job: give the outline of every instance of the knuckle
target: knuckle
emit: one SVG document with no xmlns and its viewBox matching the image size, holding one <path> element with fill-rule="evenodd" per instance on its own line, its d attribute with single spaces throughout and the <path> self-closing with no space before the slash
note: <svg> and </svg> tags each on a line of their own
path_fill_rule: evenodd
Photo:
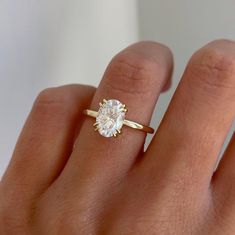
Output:
<svg viewBox="0 0 235 235">
<path fill-rule="evenodd" d="M 145 58 L 131 51 L 126 51 L 128 52 L 121 53 L 113 58 L 107 69 L 105 74 L 106 80 L 106 85 L 109 86 L 112 90 L 116 90 L 120 92 L 128 93 L 132 94 L 141 93 L 146 93 L 150 92 L 152 87 L 157 85 L 156 84 L 160 82 L 155 77 L 161 77 L 162 69 L 160 64 L 155 61 Z"/>
<path fill-rule="evenodd" d="M 4 232 L 6 233 L 4 234 L 12 234 L 12 233 L 17 231 L 18 232 L 22 230 L 23 230 L 23 224 L 22 219 L 17 216 L 16 215 L 16 211 L 14 207 L 6 201 L 8 201 L 9 200 L 4 200 L 3 202 L 3 198 L 1 198 L 0 213 L 0 223 L 1 231 Z M 4 205 L 3 203 L 4 201 Z"/>
<path fill-rule="evenodd" d="M 39 103 L 48 104 L 63 104 L 69 102 L 71 98 L 70 92 L 67 92 L 67 90 L 63 90 L 59 88 L 48 88 L 40 92 L 37 98 L 37 102 Z"/>
<path fill-rule="evenodd" d="M 36 113 L 48 114 L 46 113 L 55 114 L 64 114 L 69 111 L 73 111 L 74 105 L 74 100 L 71 93 L 65 89 L 55 88 L 48 88 L 40 92 L 34 104 L 34 109 L 38 112 Z"/>
<path fill-rule="evenodd" d="M 69 230 L 69 234 L 76 234 L 76 227 L 80 224 L 76 224 L 75 225 L 73 217 L 74 218 L 75 217 L 68 215 L 70 216 L 66 216 L 66 214 L 63 216 L 55 222 L 56 227 L 55 232 L 55 234 L 59 234 L 59 233 L 64 234 L 68 233 Z"/>
<path fill-rule="evenodd" d="M 212 88 L 213 91 L 217 89 L 228 88 L 235 88 L 235 58 L 229 54 L 225 51 L 214 48 L 206 47 L 197 52 L 193 55 L 186 70 L 186 71 L 190 73 L 188 77 L 192 81 L 200 84 L 206 88 Z"/>
<path fill-rule="evenodd" d="M 69 234 L 77 234 L 77 228 L 79 227 L 80 234 L 97 234 L 93 231 L 96 230 L 95 226 L 92 221 L 88 220 L 90 219 L 79 214 L 79 217 L 77 213 L 74 213 L 63 211 L 64 215 L 63 215 L 56 219 L 55 224 L 56 229 L 55 234 L 67 234 L 69 231 Z"/>
<path fill-rule="evenodd" d="M 96 218 L 92 212 L 94 208 L 87 202 L 85 198 L 81 197 L 81 199 L 75 208 L 73 203 L 70 203 L 75 199 L 69 195 L 65 195 L 62 201 L 60 197 L 51 197 L 51 195 L 45 195 L 40 197 L 37 203 L 37 210 L 34 214 L 34 220 L 36 225 L 46 229 L 43 234 L 48 234 L 47 231 L 53 231 L 52 235 L 53 234 L 78 234 L 78 227 L 81 234 L 97 234 L 93 231 L 96 230 L 96 223 L 95 225 Z M 50 203 L 50 210 L 48 210 L 48 203 Z M 50 201 L 48 200 L 48 196 L 49 196 Z M 48 225 L 48 220 L 50 222 Z"/>
</svg>

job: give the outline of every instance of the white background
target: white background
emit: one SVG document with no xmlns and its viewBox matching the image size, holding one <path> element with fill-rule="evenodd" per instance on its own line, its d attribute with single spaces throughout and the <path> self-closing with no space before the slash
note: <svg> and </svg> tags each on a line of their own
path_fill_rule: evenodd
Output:
<svg viewBox="0 0 235 235">
<path fill-rule="evenodd" d="M 161 97 L 151 125 L 158 125 L 182 73 L 185 65 L 192 53 L 207 42 L 217 38 L 224 38 L 235 39 L 235 0 L 199 0 L 195 1 L 181 0 L 174 1 L 166 0 L 127 0 L 101 0 L 97 1 L 87 0 L 20 0 L 0 0 L 0 7 L 0 146 L 0 176 L 1 176 L 10 158 L 18 135 L 35 97 L 40 90 L 49 86 L 55 86 L 68 83 L 85 83 L 97 86 L 104 70 L 112 56 L 127 45 L 136 41 L 145 39 L 159 41 L 169 46 L 174 51 L 175 63 L 174 81 L 172 90 Z"/>
</svg>

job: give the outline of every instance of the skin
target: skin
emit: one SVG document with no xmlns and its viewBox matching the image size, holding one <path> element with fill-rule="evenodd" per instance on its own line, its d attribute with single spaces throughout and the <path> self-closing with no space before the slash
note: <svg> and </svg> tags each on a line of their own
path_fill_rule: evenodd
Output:
<svg viewBox="0 0 235 235">
<path fill-rule="evenodd" d="M 98 88 L 79 85 L 71 85 L 47 89 L 41 92 L 35 102 L 20 136 L 10 163 L 1 181 L 0 188 L 0 226 L 2 235 L 57 235 L 98 234 L 127 235 L 131 234 L 192 235 L 235 235 L 235 135 L 231 140 L 222 160 L 216 168 L 222 145 L 235 117 L 235 42 L 224 40 L 216 40 L 200 49 L 191 57 L 167 111 L 147 150 L 143 151 L 146 134 L 123 126 L 123 133 L 117 138 L 104 138 L 94 131 L 92 125 L 95 120 L 82 115 L 82 111 L 86 108 L 97 110 L 102 99 L 116 98 L 126 104 L 128 108 L 127 118 L 145 124 L 149 124 L 156 102 L 161 92 L 169 88 L 173 64 L 172 54 L 166 46 L 151 42 L 141 42 L 130 46 L 114 57 L 108 66 Z"/>
</svg>

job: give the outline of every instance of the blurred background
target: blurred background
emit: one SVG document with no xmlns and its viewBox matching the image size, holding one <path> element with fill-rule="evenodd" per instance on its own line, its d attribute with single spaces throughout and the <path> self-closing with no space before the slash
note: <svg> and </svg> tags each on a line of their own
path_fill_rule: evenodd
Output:
<svg viewBox="0 0 235 235">
<path fill-rule="evenodd" d="M 226 38 L 235 40 L 235 0 L 199 0 L 195 1 L 181 0 L 176 1 L 164 0 L 101 0 L 97 1 L 87 0 L 23 0 L 19 1 L 13 0 L 0 0 L 0 7 L 0 147 L 0 178 L 3 173 L 9 161 L 16 141 L 20 131 L 35 98 L 42 89 L 51 86 L 56 86 L 69 83 L 84 83 L 97 86 L 107 64 L 114 54 L 130 44 L 140 40 L 152 40 L 164 43 L 173 50 L 175 61 L 175 67 L 172 90 L 162 95 L 152 121 L 153 127 L 158 125 L 164 113 L 182 74 L 187 61 L 193 52 L 208 42 L 217 38 Z"/>
</svg>

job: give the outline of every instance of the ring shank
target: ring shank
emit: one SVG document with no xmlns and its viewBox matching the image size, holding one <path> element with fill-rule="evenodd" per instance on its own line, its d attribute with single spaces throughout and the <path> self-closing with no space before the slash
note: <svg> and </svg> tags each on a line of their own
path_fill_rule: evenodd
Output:
<svg viewBox="0 0 235 235">
<path fill-rule="evenodd" d="M 154 129 L 148 126 L 143 125 L 133 121 L 129 120 L 124 119 L 123 125 L 136 129 L 137 129 L 144 132 L 151 133 L 151 134 L 154 133 Z M 84 114 L 88 116 L 96 118 L 98 114 L 98 112 L 97 111 L 93 111 L 93 110 L 86 109 L 85 111 L 84 109 Z"/>
</svg>

